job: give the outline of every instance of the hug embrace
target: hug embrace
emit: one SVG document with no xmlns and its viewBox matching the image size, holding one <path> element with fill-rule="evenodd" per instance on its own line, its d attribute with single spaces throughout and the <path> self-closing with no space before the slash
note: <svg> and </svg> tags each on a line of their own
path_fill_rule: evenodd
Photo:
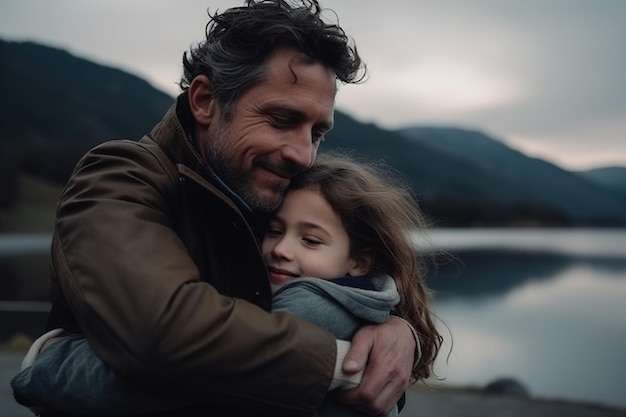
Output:
<svg viewBox="0 0 626 417">
<path fill-rule="evenodd" d="M 410 382 L 429 377 L 442 341 L 430 313 L 430 296 L 421 274 L 419 258 L 408 232 L 425 227 L 411 194 L 377 170 L 338 155 L 316 155 L 324 134 L 333 127 L 334 102 L 338 84 L 362 82 L 366 71 L 354 45 L 339 26 L 324 19 L 317 1 L 251 1 L 210 16 L 205 39 L 184 56 L 180 96 L 152 131 L 138 141 L 112 140 L 90 150 L 78 163 L 60 198 L 51 253 L 52 306 L 47 333 L 37 340 L 26 357 L 23 370 L 11 381 L 16 400 L 44 416 L 77 415 L 221 415 L 395 415 Z"/>
</svg>

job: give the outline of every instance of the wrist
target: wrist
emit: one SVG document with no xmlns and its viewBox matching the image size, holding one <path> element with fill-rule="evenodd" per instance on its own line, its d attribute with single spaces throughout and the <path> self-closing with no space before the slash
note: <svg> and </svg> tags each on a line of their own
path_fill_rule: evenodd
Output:
<svg viewBox="0 0 626 417">
<path fill-rule="evenodd" d="M 409 329 L 414 340 L 415 344 L 414 356 L 413 367 L 413 371 L 417 366 L 421 357 L 421 349 L 417 332 L 415 328 L 406 320 L 401 317 L 394 315 L 393 318 L 399 320 L 405 324 Z"/>
</svg>

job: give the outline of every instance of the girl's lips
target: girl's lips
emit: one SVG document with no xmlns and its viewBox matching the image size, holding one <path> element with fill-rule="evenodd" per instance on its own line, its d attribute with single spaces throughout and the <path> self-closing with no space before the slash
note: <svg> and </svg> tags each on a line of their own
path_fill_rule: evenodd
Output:
<svg viewBox="0 0 626 417">
<path fill-rule="evenodd" d="M 291 272 L 281 269 L 270 267 L 268 269 L 271 281 L 274 282 L 279 282 L 277 283 L 289 281 L 299 276 Z"/>
</svg>

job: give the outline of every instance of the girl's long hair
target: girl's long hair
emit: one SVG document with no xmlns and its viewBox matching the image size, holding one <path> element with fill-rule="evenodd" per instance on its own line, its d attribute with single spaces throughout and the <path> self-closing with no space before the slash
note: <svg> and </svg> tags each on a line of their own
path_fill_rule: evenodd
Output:
<svg viewBox="0 0 626 417">
<path fill-rule="evenodd" d="M 370 164 L 360 163 L 348 155 L 335 152 L 320 155 L 312 167 L 292 180 L 290 189 L 314 188 L 318 190 L 342 220 L 351 241 L 350 255 L 354 259 L 372 259 L 370 275 L 388 274 L 395 280 L 401 299 L 396 312 L 416 329 L 419 341 L 420 357 L 413 371 L 413 376 L 416 380 L 431 377 L 434 362 L 442 343 L 442 338 L 435 326 L 430 306 L 432 296 L 424 281 L 422 262 L 410 233 L 426 231 L 425 221 L 409 188 L 403 184 L 388 166 L 382 163 Z"/>
</svg>

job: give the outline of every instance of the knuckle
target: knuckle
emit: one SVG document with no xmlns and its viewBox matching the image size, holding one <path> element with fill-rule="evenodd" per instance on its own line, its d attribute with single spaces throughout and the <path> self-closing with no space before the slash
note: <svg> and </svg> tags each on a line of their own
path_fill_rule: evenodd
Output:
<svg viewBox="0 0 626 417">
<path fill-rule="evenodd" d="M 382 417 L 387 416 L 390 410 L 386 410 L 388 409 L 382 407 L 382 405 L 377 405 L 379 406 L 375 406 L 372 410 L 373 415 L 377 416 L 378 417 Z"/>
<path fill-rule="evenodd" d="M 384 401 L 376 394 L 372 392 L 368 392 L 363 394 L 363 399 L 368 406 L 369 410 L 369 414 L 376 416 L 387 416 L 390 410 L 387 407 Z"/>
</svg>

